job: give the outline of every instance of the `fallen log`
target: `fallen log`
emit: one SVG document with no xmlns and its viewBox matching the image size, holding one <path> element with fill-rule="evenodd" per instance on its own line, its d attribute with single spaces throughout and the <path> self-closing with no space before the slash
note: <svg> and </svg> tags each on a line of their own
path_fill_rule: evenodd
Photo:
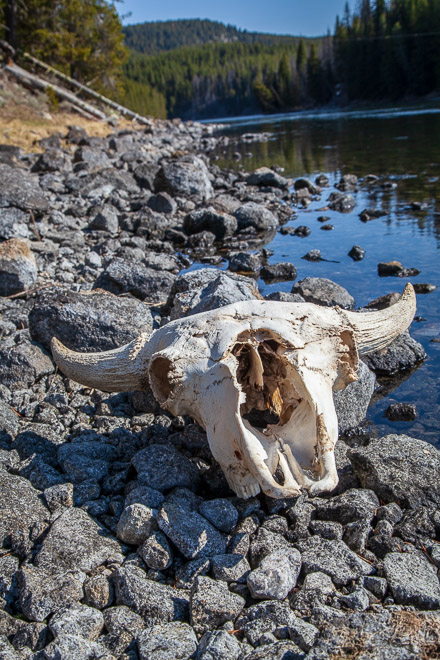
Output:
<svg viewBox="0 0 440 660">
<path fill-rule="evenodd" d="M 106 121 L 108 118 L 106 114 L 90 104 L 79 99 L 72 93 L 56 85 L 51 84 L 35 75 L 28 72 L 15 64 L 9 64 L 3 68 L 4 70 L 13 75 L 23 84 L 35 89 L 42 91 L 52 88 L 53 90 L 59 98 L 68 102 L 95 117 L 102 120 Z"/>
<path fill-rule="evenodd" d="M 148 119 L 104 96 L 98 93 L 87 86 L 70 77 L 29 54 L 26 52 L 22 55 L 34 64 L 42 68 L 47 72 L 66 82 L 92 97 L 98 100 L 102 103 L 114 109 L 124 116 L 128 117 L 139 122 L 147 125 L 151 125 L 151 121 Z"/>
</svg>

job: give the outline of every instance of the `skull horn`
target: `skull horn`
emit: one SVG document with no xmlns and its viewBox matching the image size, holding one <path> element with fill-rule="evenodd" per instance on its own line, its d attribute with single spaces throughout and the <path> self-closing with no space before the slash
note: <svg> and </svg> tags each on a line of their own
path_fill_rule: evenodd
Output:
<svg viewBox="0 0 440 660">
<path fill-rule="evenodd" d="M 130 343 L 116 349 L 98 353 L 85 353 L 72 351 L 66 347 L 57 339 L 53 337 L 51 345 L 52 354 L 56 364 L 64 374 L 73 380 L 89 387 L 109 392 L 143 390 L 148 383 L 147 371 L 147 364 L 149 357 L 147 349 L 149 334 L 143 333 Z"/>
<path fill-rule="evenodd" d="M 412 284 L 408 283 L 398 301 L 389 307 L 382 310 L 362 313 L 340 310 L 343 317 L 348 321 L 354 332 L 358 351 L 361 356 L 384 348 L 400 335 L 407 330 L 413 319 L 416 309 L 416 296 Z"/>
</svg>

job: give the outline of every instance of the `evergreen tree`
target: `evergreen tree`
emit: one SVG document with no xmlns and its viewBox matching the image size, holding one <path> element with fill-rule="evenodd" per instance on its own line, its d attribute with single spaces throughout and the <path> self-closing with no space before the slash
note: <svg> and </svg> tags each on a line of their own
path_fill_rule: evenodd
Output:
<svg viewBox="0 0 440 660">
<path fill-rule="evenodd" d="M 103 0 L 26 0 L 17 5 L 17 32 L 20 45 L 33 55 L 83 83 L 91 85 L 96 91 L 116 96 L 122 92 L 122 66 L 127 54 L 123 41 L 122 27 L 115 7 Z M 11 0 L 0 0 L 0 5 L 11 5 Z"/>
</svg>

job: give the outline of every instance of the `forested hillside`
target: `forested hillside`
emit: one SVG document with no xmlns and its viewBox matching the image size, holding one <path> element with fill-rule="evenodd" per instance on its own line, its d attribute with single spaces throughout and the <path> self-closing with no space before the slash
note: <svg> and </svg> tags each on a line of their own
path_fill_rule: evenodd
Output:
<svg viewBox="0 0 440 660">
<path fill-rule="evenodd" d="M 189 20 L 146 23 L 123 28 L 113 4 L 103 0 L 0 0 L 0 38 L 7 39 L 18 48 L 18 55 L 25 50 L 82 82 L 120 101 L 141 114 L 162 117 L 203 118 L 266 112 L 282 112 L 334 103 L 393 100 L 440 92 L 440 0 L 359 0 L 356 11 L 352 14 L 347 3 L 343 17 L 336 17 L 334 35 L 314 39 L 253 33 L 210 20 Z"/>
<path fill-rule="evenodd" d="M 159 21 L 128 26 L 123 28 L 126 46 L 131 50 L 146 54 L 155 54 L 162 51 L 167 51 L 184 46 L 192 46 L 210 43 L 229 43 L 233 42 L 250 43 L 262 43 L 267 45 L 284 43 L 291 44 L 299 41 L 299 37 L 289 36 L 284 36 L 252 32 L 238 29 L 231 25 L 226 25 L 217 21 L 192 19 L 190 20 Z"/>
<path fill-rule="evenodd" d="M 176 21 L 142 24 L 124 29 L 131 54 L 125 66 L 127 103 L 143 113 L 153 112 L 162 116 L 192 118 L 215 117 L 261 112 L 281 112 L 336 102 L 394 100 L 409 96 L 421 96 L 440 90 L 440 0 L 360 0 L 357 11 L 351 13 L 347 2 L 343 17 L 336 17 L 335 36 L 316 39 L 303 39 L 246 32 L 211 21 Z"/>
<path fill-rule="evenodd" d="M 144 85 L 161 95 L 169 117 L 215 117 L 256 112 L 278 112 L 301 107 L 306 104 L 320 104 L 328 102 L 332 95 L 331 49 L 329 40 L 308 43 L 300 40 L 297 45 L 267 45 L 259 43 L 248 44 L 244 43 L 210 44 L 194 47 L 184 47 L 152 56 L 132 52 L 124 69 L 128 80 L 127 102 L 131 104 L 136 102 L 134 94 L 142 92 L 140 87 L 130 87 L 133 81 L 138 85 Z M 138 112 L 146 112 L 148 107 L 137 107 Z M 137 102 L 145 103 L 138 95 Z"/>
</svg>

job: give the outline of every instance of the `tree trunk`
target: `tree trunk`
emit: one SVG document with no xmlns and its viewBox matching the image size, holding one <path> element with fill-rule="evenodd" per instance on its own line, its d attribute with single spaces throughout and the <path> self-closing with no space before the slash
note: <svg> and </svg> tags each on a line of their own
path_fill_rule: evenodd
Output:
<svg viewBox="0 0 440 660">
<path fill-rule="evenodd" d="M 18 47 L 17 22 L 17 9 L 16 0 L 7 0 L 5 13 L 5 17 L 7 32 L 6 38 L 8 42 L 15 51 Z"/>
</svg>

